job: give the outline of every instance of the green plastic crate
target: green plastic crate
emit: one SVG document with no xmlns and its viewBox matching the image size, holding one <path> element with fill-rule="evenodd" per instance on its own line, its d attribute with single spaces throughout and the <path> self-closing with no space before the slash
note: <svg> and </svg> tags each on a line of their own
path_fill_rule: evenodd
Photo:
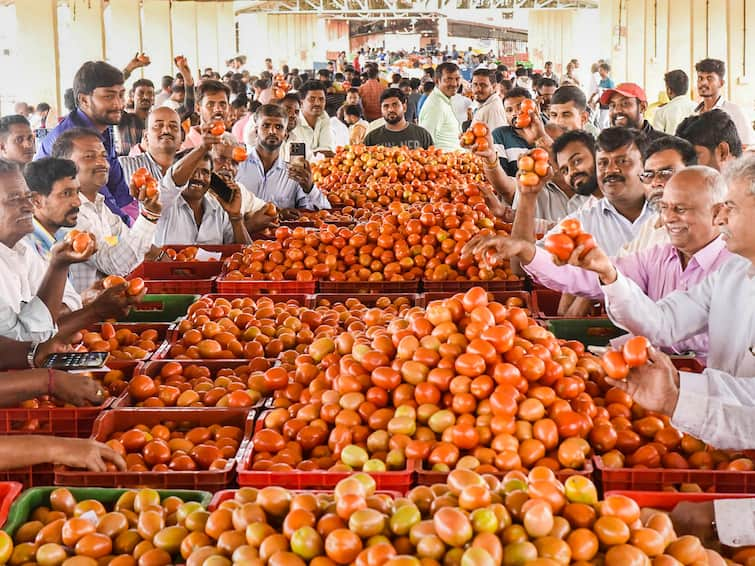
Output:
<svg viewBox="0 0 755 566">
<path fill-rule="evenodd" d="M 50 494 L 58 487 L 40 487 L 28 489 L 19 495 L 11 507 L 8 517 L 3 529 L 12 536 L 19 527 L 27 521 L 33 510 L 41 506 L 48 506 L 50 501 Z M 67 488 L 77 501 L 92 499 L 99 501 L 107 507 L 116 503 L 118 499 L 123 493 L 135 490 L 111 488 Z M 195 501 L 200 503 L 206 508 L 212 500 L 212 494 L 204 491 L 184 490 L 157 490 L 161 497 L 161 501 L 168 497 L 173 496 L 181 498 L 184 502 Z"/>
<path fill-rule="evenodd" d="M 568 340 L 578 340 L 587 346 L 591 345 L 596 346 L 606 346 L 612 339 L 627 333 L 626 332 L 612 324 L 610 320 L 598 318 L 580 319 L 545 319 L 549 330 L 558 338 Z"/>
<path fill-rule="evenodd" d="M 199 299 L 200 295 L 186 294 L 181 295 L 155 294 L 147 294 L 141 303 L 132 307 L 131 311 L 127 317 L 122 322 L 138 323 L 153 322 L 173 322 L 186 315 L 189 306 Z"/>
</svg>

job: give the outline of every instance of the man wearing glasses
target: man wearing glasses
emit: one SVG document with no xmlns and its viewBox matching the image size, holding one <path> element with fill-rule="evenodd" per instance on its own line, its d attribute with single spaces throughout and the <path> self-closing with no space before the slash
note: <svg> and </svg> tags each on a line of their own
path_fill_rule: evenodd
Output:
<svg viewBox="0 0 755 566">
<path fill-rule="evenodd" d="M 659 244 L 665 244 L 669 242 L 668 232 L 664 229 L 661 219 L 659 207 L 664 188 L 669 179 L 677 172 L 688 166 L 697 164 L 696 154 L 693 146 L 685 140 L 674 136 L 665 136 L 657 139 L 650 144 L 646 150 L 643 170 L 638 176 L 644 185 L 648 205 L 656 213 L 641 226 L 637 235 L 634 239 L 624 245 L 617 254 L 618 257 L 629 255 Z"/>
</svg>

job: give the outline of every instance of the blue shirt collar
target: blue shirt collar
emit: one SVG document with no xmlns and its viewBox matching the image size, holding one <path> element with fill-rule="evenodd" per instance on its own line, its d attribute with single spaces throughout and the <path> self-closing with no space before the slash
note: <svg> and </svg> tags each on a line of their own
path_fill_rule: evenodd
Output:
<svg viewBox="0 0 755 566">
<path fill-rule="evenodd" d="M 249 154 L 248 160 L 258 166 L 264 170 L 263 165 L 261 158 L 258 153 L 255 146 Z M 278 157 L 275 162 L 271 169 L 286 169 L 286 165 L 283 159 L 282 153 L 279 151 Z"/>
</svg>

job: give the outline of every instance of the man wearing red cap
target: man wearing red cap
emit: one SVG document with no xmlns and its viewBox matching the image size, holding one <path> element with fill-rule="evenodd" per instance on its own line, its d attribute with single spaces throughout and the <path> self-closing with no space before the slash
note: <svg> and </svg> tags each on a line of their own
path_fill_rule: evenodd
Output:
<svg viewBox="0 0 755 566">
<path fill-rule="evenodd" d="M 653 128 L 648 121 L 642 117 L 647 107 L 647 98 L 643 89 L 638 84 L 626 82 L 618 84 L 615 88 L 607 89 L 601 96 L 600 101 L 601 105 L 609 105 L 609 118 L 611 126 L 635 128 L 644 132 L 650 142 L 667 134 Z"/>
</svg>

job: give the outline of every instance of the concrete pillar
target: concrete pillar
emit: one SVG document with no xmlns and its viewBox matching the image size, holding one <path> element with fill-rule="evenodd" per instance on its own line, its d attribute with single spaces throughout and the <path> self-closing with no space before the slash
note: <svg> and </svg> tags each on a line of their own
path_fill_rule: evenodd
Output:
<svg viewBox="0 0 755 566">
<path fill-rule="evenodd" d="M 204 33 L 204 29 L 198 30 L 197 23 L 196 2 L 176 2 L 172 3 L 171 14 L 172 36 L 172 57 L 182 55 L 186 57 L 189 63 L 193 67 L 198 65 L 197 40 L 198 34 Z M 209 34 L 214 33 L 214 25 L 212 30 L 207 25 Z"/>
<path fill-rule="evenodd" d="M 163 0 L 143 0 L 142 13 L 142 43 L 143 51 L 151 57 L 151 63 L 146 72 L 154 81 L 164 75 L 175 75 L 176 70 L 173 61 L 173 42 L 171 18 L 171 3 Z M 174 7 L 181 3 L 174 3 Z"/>
<path fill-rule="evenodd" d="M 220 62 L 219 47 L 219 37 L 220 29 L 218 23 L 218 12 L 217 5 L 213 3 L 202 3 L 198 2 L 196 5 L 196 21 L 197 25 L 196 36 L 196 41 L 197 59 L 191 61 L 192 67 L 203 68 L 209 66 L 221 70 L 226 66 Z M 174 18 L 174 31 L 176 22 Z"/>
<path fill-rule="evenodd" d="M 16 53 L 19 63 L 15 80 L 17 86 L 19 99 L 34 102 L 46 101 L 57 110 L 57 115 L 62 115 L 65 110 L 62 104 L 61 80 L 59 62 L 57 9 L 57 0 L 16 0 L 17 48 Z"/>
<path fill-rule="evenodd" d="M 449 39 L 448 25 L 448 21 L 446 17 L 441 15 L 438 19 L 438 44 L 440 49 L 443 50 L 450 46 Z"/>
<path fill-rule="evenodd" d="M 109 0 L 109 6 L 105 13 L 107 26 L 106 43 L 106 54 L 108 61 L 119 68 L 123 68 L 132 58 L 136 52 L 142 51 L 141 22 L 140 4 L 131 0 Z M 141 68 L 132 73 L 129 83 L 135 80 L 146 77 L 154 80 L 158 78 L 151 67 Z"/>
<path fill-rule="evenodd" d="M 238 16 L 239 34 L 239 53 L 247 55 L 247 67 L 251 72 L 255 72 L 263 67 L 264 59 L 268 51 L 259 47 L 262 46 L 271 45 L 268 39 L 268 20 L 273 17 L 263 13 L 243 13 Z M 279 56 L 286 46 L 284 45 L 276 45 L 275 56 L 271 52 L 271 57 Z M 291 61 L 291 66 L 297 66 Z"/>
<path fill-rule="evenodd" d="M 237 49 L 236 41 L 235 22 L 236 20 L 234 11 L 233 2 L 227 1 L 215 3 L 216 13 L 217 55 L 217 62 L 214 66 L 218 69 L 224 69 L 226 60 L 230 59 L 235 54 L 240 51 L 240 45 Z M 247 51 L 243 53 L 249 57 L 251 53 Z"/>
</svg>

